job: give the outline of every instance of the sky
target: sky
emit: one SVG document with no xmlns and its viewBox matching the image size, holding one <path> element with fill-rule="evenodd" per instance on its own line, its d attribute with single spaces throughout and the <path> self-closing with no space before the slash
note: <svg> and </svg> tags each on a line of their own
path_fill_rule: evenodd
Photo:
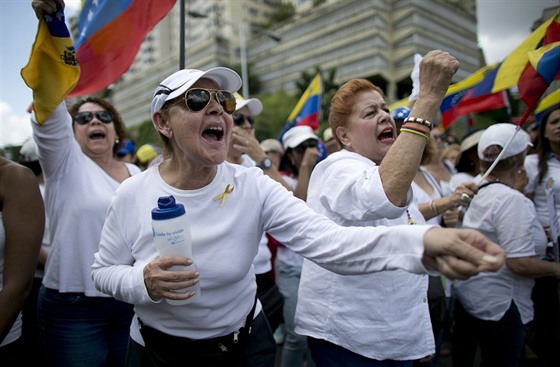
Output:
<svg viewBox="0 0 560 367">
<path fill-rule="evenodd" d="M 11 145 L 21 145 L 31 134 L 29 115 L 26 111 L 32 100 L 32 92 L 25 84 L 21 78 L 20 71 L 27 63 L 32 45 L 36 35 L 38 22 L 31 7 L 31 0 L 0 0 L 0 80 L 0 147 Z M 477 0 L 478 30 L 478 41 L 485 54 L 487 64 L 501 61 L 511 52 L 531 33 L 530 29 L 534 21 L 542 16 L 542 9 L 559 6 L 559 0 Z M 66 8 L 65 13 L 67 17 L 78 12 L 80 0 L 65 0 Z"/>
</svg>

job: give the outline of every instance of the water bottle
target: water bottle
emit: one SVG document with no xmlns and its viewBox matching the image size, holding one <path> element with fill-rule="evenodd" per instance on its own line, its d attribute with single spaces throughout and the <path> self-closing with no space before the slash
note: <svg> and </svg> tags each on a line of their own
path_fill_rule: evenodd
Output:
<svg viewBox="0 0 560 367">
<path fill-rule="evenodd" d="M 192 259 L 192 242 L 189 224 L 186 218 L 184 204 L 177 204 L 173 196 L 165 196 L 158 199 L 158 207 L 152 210 L 152 224 L 155 246 L 161 256 L 185 256 Z M 193 286 L 181 290 L 178 292 L 192 291 L 196 293 L 191 297 L 185 300 L 177 300 L 165 299 L 169 304 L 176 305 L 181 305 L 189 303 L 200 297 L 200 285 L 198 283 Z M 169 270 L 196 270 L 196 265 L 194 263 L 189 266 L 173 266 Z"/>
</svg>

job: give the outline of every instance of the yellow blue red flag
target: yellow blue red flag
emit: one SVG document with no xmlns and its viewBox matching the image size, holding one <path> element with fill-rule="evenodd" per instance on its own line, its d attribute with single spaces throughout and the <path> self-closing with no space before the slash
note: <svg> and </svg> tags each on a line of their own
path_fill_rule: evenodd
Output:
<svg viewBox="0 0 560 367">
<path fill-rule="evenodd" d="M 299 100 L 295 107 L 290 114 L 285 125 L 284 126 L 279 138 L 280 140 L 286 131 L 295 126 L 304 125 L 310 126 L 316 133 L 318 131 L 321 109 L 322 87 L 322 82 L 321 75 L 317 74 L 312 81 Z"/>
<path fill-rule="evenodd" d="M 500 64 L 493 64 L 482 68 L 463 80 L 450 86 L 442 102 L 440 109 L 443 128 L 447 128 L 458 118 L 469 113 L 473 113 L 482 112 L 503 107 L 508 104 L 507 98 L 503 92 L 478 96 L 473 96 L 475 88 L 488 79 L 488 74 L 495 73 Z"/>
<path fill-rule="evenodd" d="M 542 96 L 554 79 L 560 79 L 560 11 L 549 24 L 539 48 L 528 53 L 528 64 L 526 68 L 523 72 L 518 83 L 519 97 L 527 104 L 527 109 L 522 118 L 520 125 L 528 115 L 537 105 Z"/>
<path fill-rule="evenodd" d="M 81 66 L 81 74 L 78 83 L 71 92 L 69 96 L 78 96 L 90 94 L 103 90 L 115 81 L 130 68 L 146 35 L 172 8 L 177 0 L 159 0 L 155 1 L 141 0 L 85 0 L 78 21 L 78 33 L 75 44 L 78 59 Z"/>
<path fill-rule="evenodd" d="M 20 72 L 26 85 L 33 90 L 33 102 L 32 107 L 38 124 L 43 124 L 76 84 L 80 74 L 80 70 L 70 34 L 65 23 L 65 19 L 63 9 L 59 8 L 55 14 L 50 15 L 46 14 L 40 19 L 36 38 L 33 45 L 28 63 Z"/>
</svg>

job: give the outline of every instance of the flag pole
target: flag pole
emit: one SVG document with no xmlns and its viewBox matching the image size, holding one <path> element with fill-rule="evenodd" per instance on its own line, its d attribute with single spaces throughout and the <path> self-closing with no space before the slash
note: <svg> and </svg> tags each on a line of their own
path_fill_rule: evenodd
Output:
<svg viewBox="0 0 560 367">
<path fill-rule="evenodd" d="M 185 0 L 181 0 L 180 3 L 180 31 L 179 64 L 179 70 L 181 70 L 185 68 Z"/>
</svg>

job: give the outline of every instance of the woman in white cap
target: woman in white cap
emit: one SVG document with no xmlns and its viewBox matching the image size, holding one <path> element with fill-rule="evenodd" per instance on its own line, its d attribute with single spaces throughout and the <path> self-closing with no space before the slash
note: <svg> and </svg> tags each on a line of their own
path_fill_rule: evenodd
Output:
<svg viewBox="0 0 560 367">
<path fill-rule="evenodd" d="M 482 183 L 477 195 L 470 202 L 463 219 L 463 227 L 477 229 L 501 246 L 506 253 L 506 265 L 495 273 L 480 274 L 467 280 L 456 280 L 453 284 L 456 301 L 454 309 L 455 326 L 453 334 L 452 357 L 454 366 L 472 366 L 478 346 L 483 365 L 494 366 L 517 366 L 523 363 L 526 324 L 533 319 L 533 306 L 531 294 L 535 278 L 546 276 L 560 277 L 560 263 L 542 260 L 547 242 L 544 230 L 538 219 L 532 202 L 514 187 L 523 167 L 527 149 L 531 145 L 529 135 L 523 130 L 516 131 L 516 124 L 500 123 L 489 126 L 480 137 L 478 144 L 478 153 L 482 172 L 486 172 L 496 159 L 500 160 Z"/>
<path fill-rule="evenodd" d="M 153 124 L 163 139 L 166 159 L 159 164 L 126 180 L 117 191 L 109 208 L 99 246 L 92 268 L 92 279 L 99 290 L 134 305 L 135 315 L 131 327 L 127 365 L 134 366 L 212 365 L 217 366 L 273 366 L 276 346 L 256 293 L 253 263 L 263 232 L 267 231 L 286 246 L 334 271 L 352 274 L 399 268 L 420 273 L 436 268 L 452 277 L 467 277 L 482 271 L 495 271 L 500 267 L 503 255 L 497 246 L 475 231 L 442 229 L 420 226 L 405 226 L 390 228 L 343 228 L 315 212 L 259 170 L 225 162 L 233 127 L 232 113 L 237 109 L 234 94 L 241 86 L 241 77 L 229 68 L 217 67 L 205 71 L 190 69 L 180 70 L 163 80 L 156 88 L 151 106 Z M 151 212 L 160 197 L 170 195 L 185 206 L 192 236 L 193 259 L 179 256 L 159 256 L 154 245 L 151 223 Z M 170 304 L 163 299 L 182 300 L 192 298 L 193 292 L 179 290 L 200 283 L 201 294 L 189 304 L 178 306 Z M 194 261 L 199 271 L 173 270 L 173 266 L 188 266 Z"/>
</svg>

